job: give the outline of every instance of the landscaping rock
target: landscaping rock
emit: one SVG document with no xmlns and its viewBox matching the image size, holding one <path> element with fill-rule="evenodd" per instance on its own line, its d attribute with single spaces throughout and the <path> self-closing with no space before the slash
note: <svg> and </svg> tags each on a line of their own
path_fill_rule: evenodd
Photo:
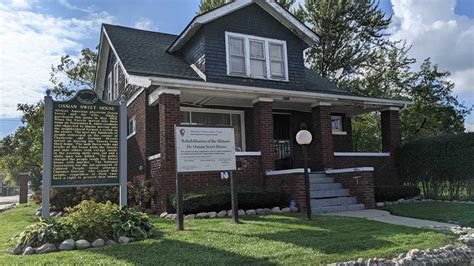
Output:
<svg viewBox="0 0 474 266">
<path fill-rule="evenodd" d="M 290 211 L 293 212 L 298 212 L 298 208 L 296 207 L 290 207 Z"/>
<path fill-rule="evenodd" d="M 209 216 L 207 212 L 202 212 L 197 214 L 196 215 L 196 219 L 199 219 L 208 218 Z"/>
<path fill-rule="evenodd" d="M 39 246 L 41 247 L 36 248 L 35 253 L 38 254 L 44 254 L 52 252 L 56 250 L 56 248 L 54 244 L 46 243 L 46 244 Z"/>
<path fill-rule="evenodd" d="M 25 246 L 20 245 L 16 246 L 13 250 L 13 254 L 16 255 L 20 255 L 23 251 L 24 247 Z"/>
<path fill-rule="evenodd" d="M 55 217 L 57 214 L 57 212 L 51 212 L 50 215 L 50 217 Z"/>
<path fill-rule="evenodd" d="M 56 217 L 62 217 L 63 216 L 63 212 L 58 212 L 56 215 Z"/>
<path fill-rule="evenodd" d="M 118 239 L 119 243 L 120 243 L 122 244 L 130 242 L 130 239 L 128 237 L 122 236 Z"/>
<path fill-rule="evenodd" d="M 36 211 L 35 215 L 37 216 L 41 216 L 41 211 Z"/>
<path fill-rule="evenodd" d="M 25 248 L 22 254 L 23 255 L 33 255 L 35 253 L 35 249 L 29 246 Z"/>
<path fill-rule="evenodd" d="M 376 205 L 377 208 L 381 208 L 385 206 L 385 203 L 383 202 L 377 202 Z"/>
<path fill-rule="evenodd" d="M 226 216 L 227 215 L 227 211 L 223 210 L 217 213 L 217 217 L 222 218 Z"/>
<path fill-rule="evenodd" d="M 283 213 L 290 213 L 291 211 L 289 207 L 284 207 L 286 208 L 282 208 L 281 211 Z"/>
<path fill-rule="evenodd" d="M 282 212 L 280 208 L 279 207 L 275 207 L 271 209 L 271 212 L 274 213 L 281 213 Z"/>
<path fill-rule="evenodd" d="M 164 212 L 160 214 L 160 218 L 167 218 L 165 217 L 169 214 L 166 212 Z"/>
<path fill-rule="evenodd" d="M 268 208 L 264 208 L 264 214 L 268 214 L 272 212 L 271 209 Z"/>
<path fill-rule="evenodd" d="M 66 239 L 68 240 L 64 240 L 61 244 L 60 243 L 59 250 L 63 251 L 68 250 L 73 250 L 75 247 L 75 240 L 73 239 Z"/>
<path fill-rule="evenodd" d="M 215 212 L 209 212 L 208 214 L 208 218 L 212 218 L 210 219 L 215 218 L 217 217 L 217 213 Z"/>
<path fill-rule="evenodd" d="M 167 219 L 174 220 L 176 219 L 177 215 L 178 214 L 167 214 L 165 218 Z"/>
<path fill-rule="evenodd" d="M 117 245 L 117 242 L 113 241 L 115 240 L 108 239 L 110 240 L 107 240 L 105 244 L 106 246 L 110 246 Z"/>
<path fill-rule="evenodd" d="M 233 216 L 232 211 L 233 210 L 228 210 L 227 212 L 227 216 L 230 217 L 232 217 Z"/>
<path fill-rule="evenodd" d="M 99 247 L 103 247 L 105 244 L 105 240 L 99 238 L 92 242 L 92 247 L 96 247 L 95 248 Z"/>
<path fill-rule="evenodd" d="M 256 213 L 257 212 L 253 209 L 248 210 L 246 211 L 246 215 L 255 215 Z"/>
<path fill-rule="evenodd" d="M 189 214 L 185 216 L 184 219 L 191 220 L 195 219 L 195 216 L 197 215 L 193 214 Z"/>
<path fill-rule="evenodd" d="M 91 246 L 90 242 L 86 240 L 82 239 L 75 241 L 75 245 L 76 249 L 80 250 L 90 248 Z"/>
<path fill-rule="evenodd" d="M 265 210 L 260 208 L 259 208 L 257 209 L 256 210 L 256 214 L 259 215 L 265 214 Z"/>
<path fill-rule="evenodd" d="M 242 216 L 246 215 L 245 211 L 241 209 L 238 210 L 238 215 L 241 216 Z"/>
</svg>

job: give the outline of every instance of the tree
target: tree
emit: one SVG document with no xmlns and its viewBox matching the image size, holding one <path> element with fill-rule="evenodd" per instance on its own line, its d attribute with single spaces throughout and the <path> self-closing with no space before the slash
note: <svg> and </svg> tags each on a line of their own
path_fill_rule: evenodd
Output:
<svg viewBox="0 0 474 266">
<path fill-rule="evenodd" d="M 228 2 L 232 2 L 228 0 L 201 0 L 200 2 L 198 14 L 201 14 L 221 6 Z M 290 10 L 296 0 L 277 0 L 276 2 L 283 6 L 285 9 Z"/>
<path fill-rule="evenodd" d="M 429 57 L 421 64 L 419 71 L 415 73 L 415 81 L 409 93 L 411 98 L 414 102 L 414 105 L 408 107 L 401 115 L 401 127 L 402 137 L 405 141 L 423 137 L 461 133 L 465 131 L 464 122 L 464 118 L 472 111 L 472 107 L 468 107 L 458 101 L 457 97 L 453 96 L 454 83 L 448 80 L 450 73 L 439 71 L 438 66 L 432 63 Z"/>
<path fill-rule="evenodd" d="M 375 48 L 383 48 L 389 43 L 384 32 L 390 24 L 391 18 L 387 18 L 383 12 L 379 9 L 378 2 L 371 0 L 361 0 L 357 1 L 349 0 L 305 0 L 304 4 L 300 7 L 297 13 L 298 17 L 310 25 L 320 38 L 319 44 L 311 47 L 307 53 L 307 61 L 313 70 L 325 77 L 336 82 L 347 77 L 355 72 L 359 68 L 368 65 L 370 59 L 376 56 L 377 52 Z M 342 76 L 337 80 L 335 74 L 338 69 L 343 69 Z"/>
<path fill-rule="evenodd" d="M 37 189 L 40 184 L 42 168 L 42 159 L 44 103 L 40 101 L 35 104 L 19 104 L 17 109 L 23 113 L 22 119 L 23 125 L 17 129 L 15 133 L 2 139 L 2 146 L 0 150 L 0 171 L 6 174 L 8 182 L 16 183 L 19 172 L 28 172 L 33 189 Z M 76 90 L 93 88 L 97 54 L 86 47 L 82 52 L 78 60 L 74 60 L 68 55 L 61 57 L 60 63 L 56 66 L 52 66 L 50 80 L 52 84 L 52 94 L 55 99 L 62 99 L 71 96 Z"/>
</svg>

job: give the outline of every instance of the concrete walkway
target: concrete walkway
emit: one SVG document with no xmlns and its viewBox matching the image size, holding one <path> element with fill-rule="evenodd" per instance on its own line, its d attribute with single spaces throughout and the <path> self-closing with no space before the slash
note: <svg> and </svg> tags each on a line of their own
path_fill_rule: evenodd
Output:
<svg viewBox="0 0 474 266">
<path fill-rule="evenodd" d="M 453 224 L 437 222 L 433 221 L 404 217 L 392 215 L 387 211 L 372 209 L 367 209 L 369 210 L 353 211 L 342 212 L 334 213 L 327 213 L 323 215 L 339 216 L 361 218 L 391 224 L 409 226 L 407 227 L 424 228 L 428 228 L 438 230 L 444 230 L 448 229 L 452 227 L 456 227 L 458 225 Z"/>
</svg>

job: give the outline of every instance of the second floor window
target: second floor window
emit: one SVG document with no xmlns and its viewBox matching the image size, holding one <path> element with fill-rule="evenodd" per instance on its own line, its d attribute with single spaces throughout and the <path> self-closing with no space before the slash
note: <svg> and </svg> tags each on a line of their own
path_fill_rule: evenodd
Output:
<svg viewBox="0 0 474 266">
<path fill-rule="evenodd" d="M 227 74 L 233 76 L 239 76 L 263 79 L 288 81 L 288 69 L 286 45 L 285 41 L 264 38 L 234 33 L 226 32 L 227 69 Z"/>
</svg>

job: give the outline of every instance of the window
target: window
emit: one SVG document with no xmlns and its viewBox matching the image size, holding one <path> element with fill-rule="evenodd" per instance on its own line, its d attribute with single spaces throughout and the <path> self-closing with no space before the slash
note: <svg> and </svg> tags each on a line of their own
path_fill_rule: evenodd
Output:
<svg viewBox="0 0 474 266">
<path fill-rule="evenodd" d="M 227 66 L 227 75 L 240 76 L 255 78 L 288 81 L 286 42 L 284 41 L 263 38 L 234 33 L 226 32 Z"/>
<path fill-rule="evenodd" d="M 112 73 L 109 73 L 108 77 L 107 78 L 107 100 L 110 101 L 113 99 L 112 92 L 113 94 L 112 89 Z"/>
<path fill-rule="evenodd" d="M 117 100 L 119 96 L 119 66 L 116 62 L 113 68 L 113 92 L 112 94 L 113 100 Z"/>
<path fill-rule="evenodd" d="M 135 135 L 136 131 L 136 118 L 137 117 L 133 116 L 129 119 L 128 124 L 128 137 L 130 137 L 134 135 Z"/>
<path fill-rule="evenodd" d="M 233 126 L 235 134 L 235 141 L 236 151 L 241 151 L 245 150 L 244 123 L 244 112 L 242 111 L 231 110 L 209 109 L 200 108 L 183 107 L 181 110 L 181 124 L 188 125 L 216 126 Z"/>
<path fill-rule="evenodd" d="M 335 132 L 343 132 L 342 116 L 331 116 L 332 131 Z"/>
</svg>

